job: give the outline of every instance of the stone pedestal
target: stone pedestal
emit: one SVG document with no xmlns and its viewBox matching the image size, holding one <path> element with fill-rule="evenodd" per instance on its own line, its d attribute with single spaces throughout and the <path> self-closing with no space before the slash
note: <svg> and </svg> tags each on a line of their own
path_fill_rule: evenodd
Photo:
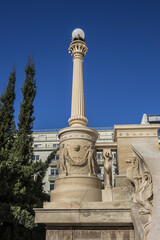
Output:
<svg viewBox="0 0 160 240">
<path fill-rule="evenodd" d="M 96 153 L 94 145 L 97 138 L 97 132 L 93 129 L 81 126 L 75 127 L 70 127 L 60 130 L 58 134 L 60 139 L 59 168 L 59 178 L 55 182 L 55 189 L 51 193 L 51 202 L 70 202 L 74 201 L 78 202 L 85 201 L 102 201 L 102 195 L 101 193 L 102 185 L 100 180 L 97 176 L 98 166 L 96 160 Z"/>
<path fill-rule="evenodd" d="M 105 228 L 87 228 L 82 230 L 78 228 L 79 229 L 74 229 L 70 230 L 62 229 L 56 230 L 58 229 L 48 229 L 47 232 L 47 240 L 101 240 L 123 240 L 134 240 L 134 233 L 133 229 L 126 229 L 120 228 L 122 229 L 116 228 Z"/>
<path fill-rule="evenodd" d="M 69 203 L 52 202 L 48 203 L 44 203 L 43 209 L 35 209 L 36 214 L 35 221 L 37 223 L 45 223 L 46 227 L 46 240 L 60 240 L 64 239 L 73 240 L 89 240 L 93 239 L 98 240 L 107 240 L 115 239 L 134 240 L 134 233 L 131 216 L 130 205 L 128 202 L 120 202 L 109 202 L 105 203 L 101 202 L 85 202 L 79 203 L 75 202 Z"/>
<path fill-rule="evenodd" d="M 94 201 L 98 202 L 102 200 L 101 186 L 101 182 L 97 177 L 93 176 L 86 176 L 81 174 L 77 175 L 72 174 L 68 176 L 63 178 L 61 178 L 61 177 L 56 180 L 55 184 L 55 188 L 51 193 L 51 202 L 83 202 Z"/>
<path fill-rule="evenodd" d="M 112 202 L 113 199 L 112 188 L 105 188 L 107 189 L 102 190 L 102 201 L 105 202 Z"/>
</svg>

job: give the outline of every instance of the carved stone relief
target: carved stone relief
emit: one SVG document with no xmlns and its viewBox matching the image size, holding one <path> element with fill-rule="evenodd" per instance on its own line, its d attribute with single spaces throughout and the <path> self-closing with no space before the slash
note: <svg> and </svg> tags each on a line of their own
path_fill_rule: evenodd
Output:
<svg viewBox="0 0 160 240">
<path fill-rule="evenodd" d="M 98 165 L 96 159 L 96 152 L 94 144 L 90 144 L 92 145 L 89 145 L 85 155 L 85 160 L 87 157 L 89 170 L 89 175 L 94 174 L 92 175 L 97 175 L 98 169 Z"/>
<path fill-rule="evenodd" d="M 148 239 L 148 235 L 150 228 L 152 209 L 153 191 L 152 178 L 149 170 L 147 166 L 143 160 L 139 156 L 135 156 L 128 160 L 126 160 L 126 162 L 131 164 L 128 166 L 126 175 L 127 179 L 131 181 L 135 188 L 135 192 L 133 197 L 133 201 L 139 205 L 140 207 L 138 214 L 143 215 L 147 215 L 147 219 L 148 219 L 145 225 L 144 224 L 143 240 L 147 240 Z"/>
<path fill-rule="evenodd" d="M 66 175 L 68 174 L 67 170 L 67 166 L 66 163 L 68 155 L 68 151 L 64 144 L 62 144 L 59 151 L 59 164 L 58 169 L 59 167 L 59 172 L 60 174 L 64 173 Z"/>
<path fill-rule="evenodd" d="M 69 169 L 81 168 L 87 165 L 88 165 L 88 175 L 94 174 L 92 175 L 97 175 L 98 169 L 98 165 L 96 159 L 96 152 L 95 147 L 93 143 L 83 146 L 80 144 L 71 145 L 67 144 L 68 145 L 62 144 L 61 145 L 59 153 L 59 169 L 60 175 L 65 174 L 63 175 L 68 175 Z"/>
<path fill-rule="evenodd" d="M 112 162 L 113 156 L 110 150 L 108 152 L 103 150 L 102 154 L 102 158 L 104 162 L 104 166 L 106 181 L 106 187 L 108 188 L 112 187 Z"/>
<path fill-rule="evenodd" d="M 74 139 L 78 138 L 87 140 L 91 140 L 96 141 L 96 137 L 92 136 L 89 134 L 84 134 L 86 133 L 82 134 L 79 132 L 78 134 L 76 133 L 72 133 L 72 135 L 65 135 L 61 137 L 61 141 L 69 139 Z"/>
<path fill-rule="evenodd" d="M 129 132 L 117 133 L 117 137 L 136 137 L 134 136 L 139 137 L 143 137 L 141 136 L 146 137 L 151 136 L 152 137 L 156 135 L 156 133 L 150 132 L 143 132 L 145 131 L 141 132 L 140 131 L 138 132 L 130 132 L 132 131 Z"/>
</svg>

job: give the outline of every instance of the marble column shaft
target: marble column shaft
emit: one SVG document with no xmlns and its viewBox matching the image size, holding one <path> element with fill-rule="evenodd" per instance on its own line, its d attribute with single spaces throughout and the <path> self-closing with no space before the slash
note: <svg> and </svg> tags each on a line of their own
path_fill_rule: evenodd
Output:
<svg viewBox="0 0 160 240">
<path fill-rule="evenodd" d="M 69 122 L 70 126 L 74 125 L 82 125 L 86 126 L 88 121 L 85 117 L 85 110 L 84 93 L 84 89 L 83 70 L 83 59 L 86 54 L 87 50 L 87 47 L 84 41 L 76 40 L 71 43 L 69 50 L 73 58 L 73 73 L 72 92 L 72 100 L 71 113 L 71 117 L 69 120 Z"/>
</svg>

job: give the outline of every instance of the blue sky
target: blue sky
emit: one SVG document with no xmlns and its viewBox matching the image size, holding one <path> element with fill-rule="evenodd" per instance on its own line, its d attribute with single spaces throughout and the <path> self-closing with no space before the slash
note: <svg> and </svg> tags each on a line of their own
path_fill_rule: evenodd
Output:
<svg viewBox="0 0 160 240">
<path fill-rule="evenodd" d="M 133 124 L 140 123 L 143 113 L 152 114 L 160 114 L 160 0 L 125 0 L 102 0 L 96 1 L 92 0 L 70 1 L 63 0 L 59 1 L 47 0 L 17 0 L 13 1 L 9 0 L 0 0 L 0 94 L 8 80 L 9 73 L 11 72 L 13 64 L 16 63 L 17 78 L 16 85 L 16 95 L 15 110 L 16 122 L 18 116 L 19 106 L 22 99 L 21 88 L 25 79 L 24 71 L 27 61 L 29 52 L 33 52 L 36 69 L 37 91 L 35 102 L 35 119 L 34 129 L 43 129 L 62 128 L 68 126 L 68 120 L 70 116 L 71 104 L 72 72 L 72 58 L 68 52 L 68 48 L 71 40 L 71 33 L 76 28 L 82 28 L 85 32 L 88 52 L 84 60 L 84 78 L 85 96 L 86 116 L 89 121 L 88 126 L 93 127 L 110 127 L 117 124 Z"/>
</svg>

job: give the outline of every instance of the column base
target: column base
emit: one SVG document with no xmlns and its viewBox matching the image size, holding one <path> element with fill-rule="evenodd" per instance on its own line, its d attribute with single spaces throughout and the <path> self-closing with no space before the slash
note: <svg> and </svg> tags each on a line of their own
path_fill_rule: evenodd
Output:
<svg viewBox="0 0 160 240">
<path fill-rule="evenodd" d="M 59 177 L 55 182 L 55 188 L 51 193 L 51 202 L 98 202 L 102 201 L 102 185 L 100 179 L 99 179 L 95 176 L 91 176 L 81 175 L 77 176 L 72 175 L 72 176 L 63 177 Z"/>
<path fill-rule="evenodd" d="M 68 121 L 70 126 L 74 125 L 75 126 L 87 126 L 88 121 L 87 118 L 83 117 L 71 117 Z"/>
</svg>

